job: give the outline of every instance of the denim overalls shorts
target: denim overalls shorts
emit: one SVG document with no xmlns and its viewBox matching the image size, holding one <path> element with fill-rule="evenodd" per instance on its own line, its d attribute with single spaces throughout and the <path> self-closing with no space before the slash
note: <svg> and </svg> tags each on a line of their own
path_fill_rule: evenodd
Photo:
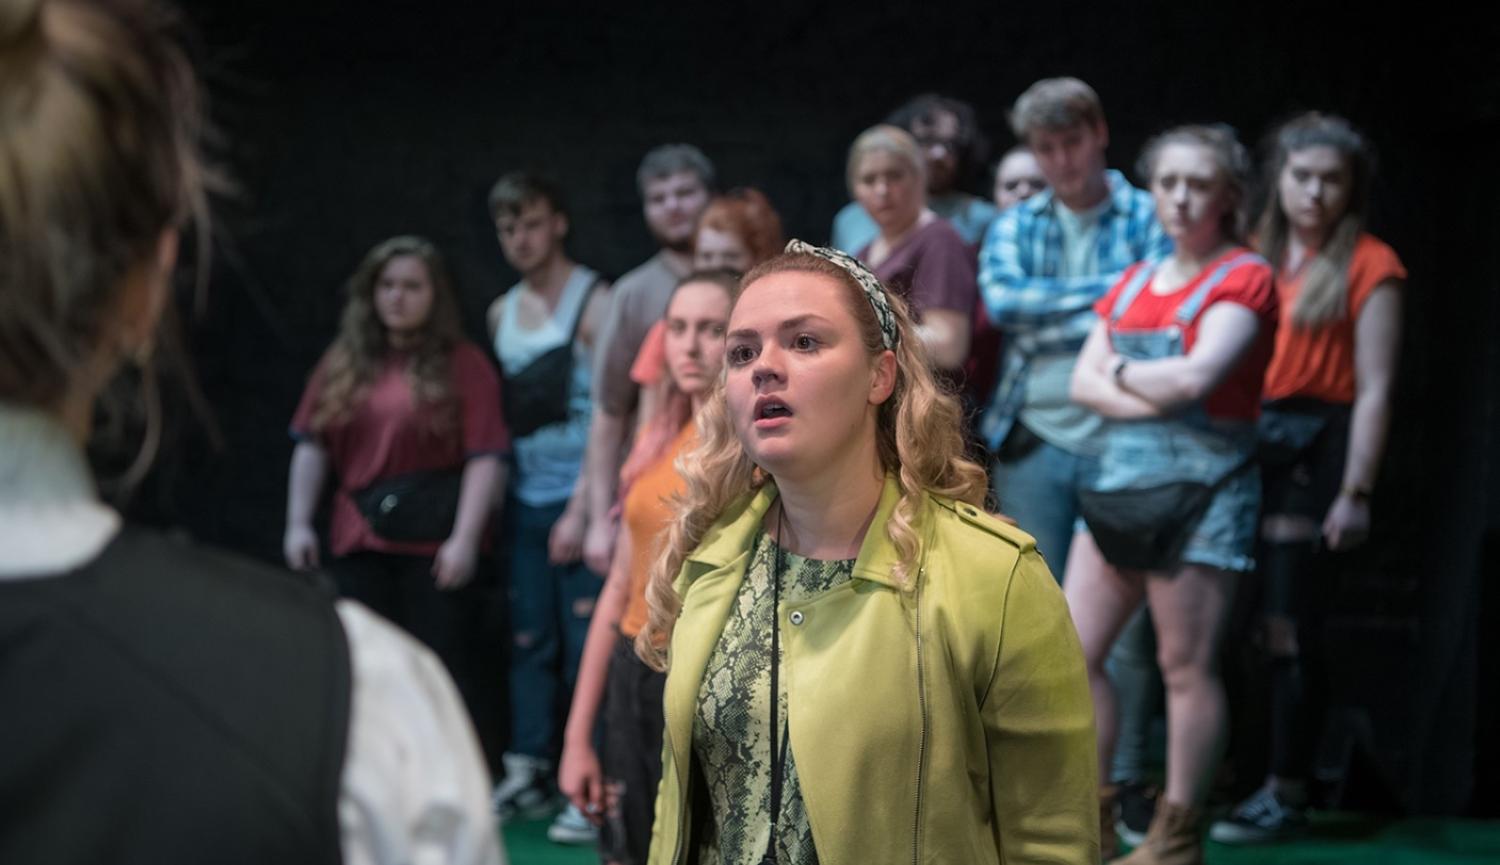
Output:
<svg viewBox="0 0 1500 865">
<path fill-rule="evenodd" d="M 1103 491 L 1149 488 L 1184 480 L 1213 484 L 1227 477 L 1202 515 L 1184 547 L 1180 561 L 1241 573 L 1252 570 L 1260 494 L 1259 471 L 1252 461 L 1257 441 L 1254 422 L 1210 419 L 1201 400 L 1176 410 L 1171 416 L 1136 420 L 1113 420 L 1106 426 L 1099 474 L 1093 488 Z M 1172 325 L 1150 329 L 1120 329 L 1118 322 L 1149 283 L 1160 262 L 1144 262 L 1118 297 L 1109 315 L 1109 334 L 1113 350 L 1126 359 L 1144 361 L 1185 355 L 1183 330 L 1195 320 L 1208 296 L 1237 266 L 1264 262 L 1260 257 L 1246 252 L 1221 264 L 1178 306 Z"/>
</svg>

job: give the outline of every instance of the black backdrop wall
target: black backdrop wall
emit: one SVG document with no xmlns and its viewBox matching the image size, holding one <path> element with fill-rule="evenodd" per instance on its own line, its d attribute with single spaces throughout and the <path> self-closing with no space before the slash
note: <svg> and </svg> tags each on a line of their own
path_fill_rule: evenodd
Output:
<svg viewBox="0 0 1500 865">
<path fill-rule="evenodd" d="M 792 235 L 821 240 L 843 200 L 843 152 L 856 133 L 917 91 L 936 90 L 970 100 L 997 145 L 1005 146 L 1004 109 L 1029 82 L 1048 75 L 1077 74 L 1098 88 L 1111 121 L 1113 162 L 1129 167 L 1146 135 L 1179 121 L 1227 121 L 1251 138 L 1292 110 L 1317 107 L 1347 115 L 1379 144 L 1383 164 L 1372 227 L 1403 255 L 1412 273 L 1396 429 L 1377 507 L 1377 539 L 1340 576 L 1345 611 L 1331 632 L 1345 671 L 1339 697 L 1357 709 L 1348 717 L 1379 787 L 1403 808 L 1426 812 L 1497 811 L 1497 749 L 1479 731 L 1500 729 L 1494 697 L 1496 637 L 1478 626 L 1495 622 L 1500 506 L 1499 352 L 1490 337 L 1499 320 L 1495 144 L 1500 127 L 1500 72 L 1493 60 L 1495 27 L 1438 13 L 1347 11 L 1310 4 L 952 4 L 891 0 L 875 11 L 816 2 L 610 4 L 427 4 L 386 0 L 340 3 L 196 1 L 187 12 L 201 33 L 223 158 L 240 190 L 219 207 L 213 276 L 206 309 L 190 323 L 191 353 L 228 445 L 215 453 L 199 426 L 180 418 L 134 512 L 267 559 L 279 558 L 289 440 L 284 431 L 306 374 L 334 332 L 342 281 L 371 244 L 396 232 L 427 234 L 449 254 L 471 332 L 480 335 L 483 307 L 515 279 L 500 258 L 483 202 L 489 184 L 504 170 L 529 165 L 561 178 L 572 200 L 574 257 L 618 275 L 651 253 L 633 181 L 635 164 L 649 146 L 676 139 L 697 143 L 718 163 L 724 185 L 753 184 L 768 192 Z"/>
</svg>

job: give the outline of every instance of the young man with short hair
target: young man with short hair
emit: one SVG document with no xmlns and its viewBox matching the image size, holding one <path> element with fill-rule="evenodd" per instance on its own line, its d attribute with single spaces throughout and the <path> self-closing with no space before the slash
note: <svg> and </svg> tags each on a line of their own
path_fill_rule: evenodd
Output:
<svg viewBox="0 0 1500 865">
<path fill-rule="evenodd" d="M 511 643 L 509 675 L 511 744 L 503 758 L 506 775 L 494 792 L 494 806 L 503 820 L 519 815 L 538 815 L 552 805 L 551 774 L 561 722 L 556 707 L 566 704 L 576 674 L 594 602 L 603 581 L 580 561 L 587 521 L 586 492 L 582 471 L 589 426 L 592 353 L 608 306 L 609 287 L 596 271 L 571 261 L 563 247 L 570 224 L 561 190 L 543 178 L 521 171 L 504 175 L 491 190 L 489 203 L 503 255 L 522 280 L 493 302 L 487 316 L 491 343 L 502 368 L 502 405 L 512 432 L 514 466 L 503 515 L 502 548 L 508 560 Z M 594 834 L 586 819 L 564 811 L 549 834 L 556 840 L 588 842 Z"/>
<path fill-rule="evenodd" d="M 994 485 L 1002 509 L 1034 536 L 1056 574 L 1061 575 L 1077 515 L 1076 492 L 1088 478 L 1098 447 L 1099 416 L 1069 400 L 1069 383 L 1075 358 L 1095 318 L 1092 306 L 1135 261 L 1164 254 L 1171 247 L 1156 219 L 1150 193 L 1135 188 L 1118 172 L 1106 169 L 1105 152 L 1110 137 L 1097 95 L 1082 80 L 1063 78 L 1038 81 L 1017 100 L 1011 116 L 1016 135 L 1030 147 L 1050 188 L 1003 212 L 989 230 L 980 257 L 979 285 L 990 319 L 1007 337 L 1001 380 L 982 427 L 990 448 L 997 452 Z"/>
<path fill-rule="evenodd" d="M 698 148 L 688 144 L 665 144 L 648 151 L 636 173 L 646 224 L 660 247 L 659 252 L 617 281 L 596 348 L 593 396 L 593 412 L 585 470 L 588 493 L 588 529 L 583 548 L 584 561 L 598 574 L 607 573 L 613 548 L 615 528 L 609 514 L 614 505 L 619 469 L 631 428 L 629 421 L 637 403 L 639 389 L 629 372 L 649 328 L 663 317 L 675 284 L 691 271 L 694 236 L 698 220 L 709 201 L 715 185 L 714 166 Z"/>
<path fill-rule="evenodd" d="M 1063 577 L 1078 518 L 1078 495 L 1096 476 L 1102 420 L 1070 399 L 1070 382 L 1077 355 L 1096 318 L 1093 308 L 1133 262 L 1167 255 L 1171 245 L 1157 220 L 1152 196 L 1105 166 L 1109 132 L 1098 95 L 1076 77 L 1037 81 L 1018 98 L 1010 115 L 1014 133 L 1032 152 L 1049 188 L 1002 212 L 989 229 L 980 256 L 979 287 L 990 321 L 1003 333 L 1004 347 L 998 385 L 980 429 L 993 455 L 992 484 L 999 508 L 1033 536 L 1056 576 Z M 1145 728 L 1153 705 L 1155 668 L 1150 624 L 1142 612 L 1127 627 L 1110 662 L 1120 696 L 1120 728 L 1112 779 L 1135 785 L 1143 771 Z M 1104 804 L 1113 805 L 1112 787 L 1104 789 Z"/>
</svg>

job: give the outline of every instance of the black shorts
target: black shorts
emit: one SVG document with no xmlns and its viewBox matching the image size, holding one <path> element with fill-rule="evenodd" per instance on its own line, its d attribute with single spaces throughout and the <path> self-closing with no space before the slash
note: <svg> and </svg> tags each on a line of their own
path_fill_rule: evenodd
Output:
<svg viewBox="0 0 1500 865">
<path fill-rule="evenodd" d="M 1309 399 L 1288 399 L 1264 405 L 1260 426 L 1261 430 L 1262 514 L 1302 516 L 1321 524 L 1342 486 L 1350 425 L 1350 407 Z M 1316 424 L 1317 432 L 1307 442 L 1294 435 L 1277 439 L 1276 430 L 1306 428 Z"/>
<path fill-rule="evenodd" d="M 612 652 L 607 674 L 602 716 L 603 726 L 601 766 L 605 787 L 605 819 L 599 835 L 599 850 L 602 858 L 626 865 L 645 865 L 650 842 L 656 796 L 662 771 L 663 709 L 664 674 L 650 669 L 636 656 L 632 639 L 621 636 Z"/>
</svg>

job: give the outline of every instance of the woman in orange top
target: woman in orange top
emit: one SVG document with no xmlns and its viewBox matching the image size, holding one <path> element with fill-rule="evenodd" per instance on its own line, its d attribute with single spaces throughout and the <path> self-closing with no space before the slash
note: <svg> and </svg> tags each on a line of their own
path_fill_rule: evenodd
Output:
<svg viewBox="0 0 1500 865">
<path fill-rule="evenodd" d="M 1264 496 L 1260 566 L 1264 584 L 1263 616 L 1271 673 L 1271 766 L 1266 784 L 1212 829 L 1213 839 L 1226 843 L 1255 843 L 1291 835 L 1303 826 L 1307 778 L 1322 716 L 1315 701 L 1324 689 L 1318 648 L 1329 580 L 1314 572 L 1324 564 L 1323 551 L 1346 551 L 1363 543 L 1369 534 L 1371 493 L 1386 443 L 1401 321 L 1401 289 L 1407 272 L 1391 248 L 1363 230 L 1371 182 L 1372 157 L 1365 139 L 1341 118 L 1309 112 L 1279 128 L 1267 176 L 1275 181 L 1258 229 L 1260 251 L 1273 264 L 1282 309 L 1273 358 L 1266 375 L 1261 426 Z"/>
<path fill-rule="evenodd" d="M 651 404 L 655 406 L 621 472 L 623 527 L 605 586 L 598 599 L 585 645 L 566 730 L 558 783 L 571 802 L 600 826 L 600 853 L 605 862 L 632 865 L 645 862 L 650 839 L 654 802 L 661 771 L 662 691 L 665 675 L 650 669 L 636 656 L 633 643 L 646 621 L 646 579 L 671 517 L 670 503 L 684 486 L 675 465 L 678 454 L 696 441 L 694 414 L 722 370 L 726 324 L 739 280 L 731 270 L 698 271 L 684 279 L 673 294 L 664 319 L 664 356 L 668 374 Z M 604 717 L 602 761 L 594 749 L 594 730 L 602 701 Z"/>
</svg>

